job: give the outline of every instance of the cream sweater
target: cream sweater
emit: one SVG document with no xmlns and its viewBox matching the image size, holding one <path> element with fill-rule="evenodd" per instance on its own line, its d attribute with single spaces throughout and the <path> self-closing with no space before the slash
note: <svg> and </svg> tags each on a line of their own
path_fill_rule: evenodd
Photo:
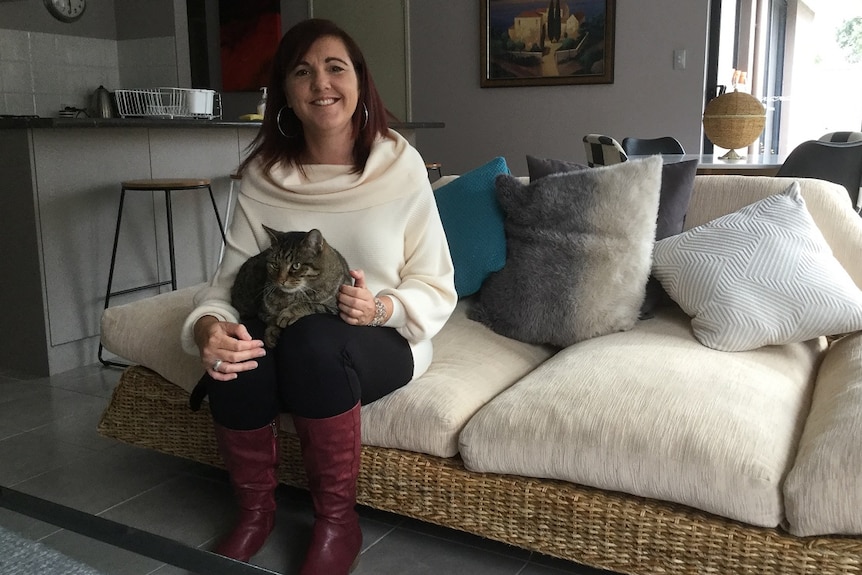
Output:
<svg viewBox="0 0 862 575">
<path fill-rule="evenodd" d="M 390 296 L 394 305 L 393 313 L 385 325 L 395 329 L 410 343 L 414 357 L 414 377 L 424 372 L 431 360 L 431 338 L 440 330 L 451 314 L 457 302 L 452 261 L 423 160 L 402 136 L 390 130 L 390 138 L 381 139 L 374 145 L 363 173 L 351 173 L 348 166 L 324 165 L 306 166 L 306 178 L 293 167 L 277 165 L 267 174 L 253 165 L 244 174 L 222 261 L 211 282 L 195 296 L 195 308 L 183 325 L 182 344 L 185 351 L 194 355 L 200 353 L 193 338 L 193 326 L 202 316 L 211 315 L 223 321 L 239 322 L 238 313 L 230 304 L 230 289 L 239 268 L 245 260 L 268 247 L 270 242 L 261 224 L 283 231 L 319 229 L 328 242 L 342 253 L 351 269 L 362 269 L 371 293 Z"/>
</svg>

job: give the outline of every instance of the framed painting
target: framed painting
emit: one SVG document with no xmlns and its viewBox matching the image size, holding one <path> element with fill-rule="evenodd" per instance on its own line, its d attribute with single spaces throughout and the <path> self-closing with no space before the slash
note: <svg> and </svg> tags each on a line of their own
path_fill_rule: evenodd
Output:
<svg viewBox="0 0 862 575">
<path fill-rule="evenodd" d="M 499 0 L 480 0 L 481 70 L 481 88 L 498 87 L 614 83 L 614 50 L 615 0 L 547 0 L 539 1 Z"/>
<path fill-rule="evenodd" d="M 240 2 L 229 0 L 221 0 L 218 4 L 221 72 L 223 92 L 257 91 L 268 84 L 272 59 L 281 38 L 281 25 L 280 0 L 247 0 Z"/>
</svg>

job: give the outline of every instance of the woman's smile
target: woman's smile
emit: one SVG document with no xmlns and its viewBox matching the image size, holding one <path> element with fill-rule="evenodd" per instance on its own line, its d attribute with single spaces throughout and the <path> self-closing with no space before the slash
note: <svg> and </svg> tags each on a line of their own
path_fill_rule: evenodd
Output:
<svg viewBox="0 0 862 575">
<path fill-rule="evenodd" d="M 340 38 L 325 36 L 314 42 L 293 70 L 288 74 L 285 85 L 289 104 L 302 123 L 307 136 L 340 134 L 346 137 L 352 138 L 352 118 L 359 100 L 359 81 L 346 47 Z"/>
</svg>

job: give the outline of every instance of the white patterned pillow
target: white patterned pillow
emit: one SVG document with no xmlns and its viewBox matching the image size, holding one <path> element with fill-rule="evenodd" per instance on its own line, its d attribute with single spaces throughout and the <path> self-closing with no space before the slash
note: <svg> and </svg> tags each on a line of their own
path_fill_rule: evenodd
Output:
<svg viewBox="0 0 862 575">
<path fill-rule="evenodd" d="M 862 330 L 862 294 L 832 252 L 807 210 L 795 181 L 788 189 L 681 234 L 656 242 L 652 272 L 668 293 L 692 319 L 693 334 L 704 346 L 725 351 L 740 351 L 753 349 L 766 345 L 799 342 L 821 336 Z"/>
</svg>

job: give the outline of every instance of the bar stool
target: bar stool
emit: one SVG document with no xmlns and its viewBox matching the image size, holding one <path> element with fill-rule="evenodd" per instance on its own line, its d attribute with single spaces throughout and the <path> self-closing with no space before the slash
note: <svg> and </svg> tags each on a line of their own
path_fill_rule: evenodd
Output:
<svg viewBox="0 0 862 575">
<path fill-rule="evenodd" d="M 425 164 L 426 169 L 430 177 L 432 171 L 437 171 L 438 177 L 442 177 L 442 164 L 438 162 L 431 162 Z"/>
<path fill-rule="evenodd" d="M 225 231 L 212 189 L 210 179 L 201 178 L 199 179 L 147 179 L 122 181 L 121 186 L 121 192 L 108 279 L 105 298 L 104 309 L 108 308 L 112 297 L 163 286 L 170 285 L 172 290 L 177 290 L 177 281 L 175 251 L 173 221 L 171 203 L 171 195 L 174 191 L 207 189 L 222 238 L 226 242 Z M 119 240 L 126 191 L 164 192 L 165 199 L 170 269 L 170 279 L 159 281 L 118 291 L 112 291 L 112 286 Z M 98 349 L 98 359 L 105 366 L 127 367 L 129 365 L 108 360 L 102 357 L 103 347 L 100 341 Z"/>
<path fill-rule="evenodd" d="M 235 200 L 242 178 L 241 173 L 234 171 L 229 175 L 230 179 L 230 187 L 227 202 L 225 216 L 225 230 L 229 228 L 235 204 Z M 220 264 L 223 257 L 226 241 L 221 245 L 218 261 Z"/>
</svg>

